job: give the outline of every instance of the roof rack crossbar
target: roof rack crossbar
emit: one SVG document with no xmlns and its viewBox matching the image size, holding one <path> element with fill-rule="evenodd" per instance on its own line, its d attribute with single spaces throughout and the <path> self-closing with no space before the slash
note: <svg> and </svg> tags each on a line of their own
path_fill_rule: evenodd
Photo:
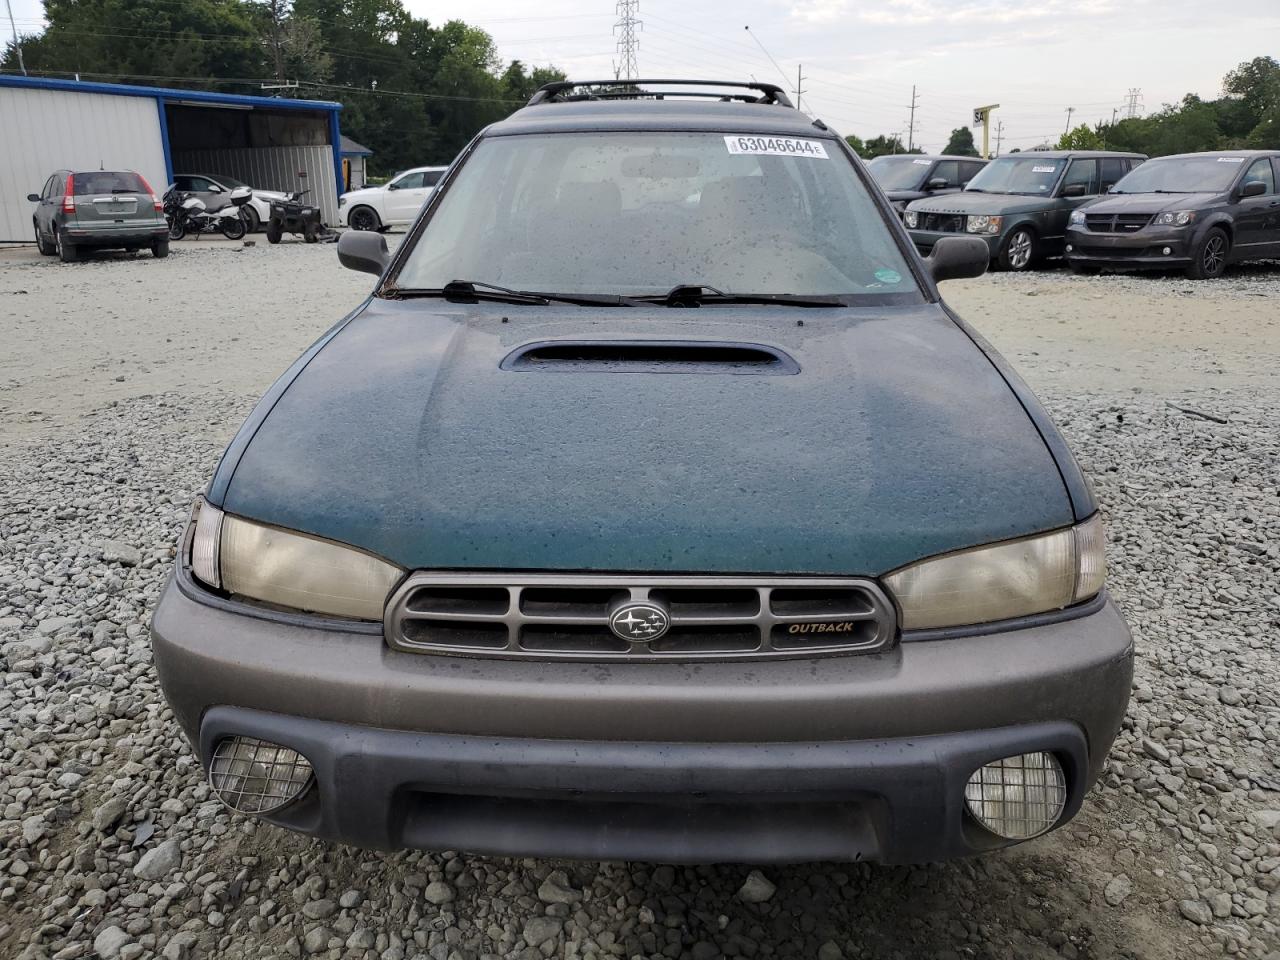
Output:
<svg viewBox="0 0 1280 960">
<path fill-rule="evenodd" d="M 663 79 L 647 79 L 625 80 L 610 79 L 595 81 L 556 81 L 544 85 L 537 90 L 528 102 L 530 106 L 543 103 L 604 99 L 627 99 L 681 95 L 728 99 L 793 107 L 792 103 L 783 89 L 775 84 L 757 82 Z M 723 87 L 748 89 L 759 92 L 759 96 L 740 94 L 712 94 L 699 91 L 652 91 L 641 87 Z M 597 93 L 570 94 L 575 89 L 593 87 L 615 88 Z"/>
</svg>

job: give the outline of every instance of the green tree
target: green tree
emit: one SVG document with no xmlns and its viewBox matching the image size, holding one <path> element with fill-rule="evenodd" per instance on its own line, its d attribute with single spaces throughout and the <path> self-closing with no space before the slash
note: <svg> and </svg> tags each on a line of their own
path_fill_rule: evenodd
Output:
<svg viewBox="0 0 1280 960">
<path fill-rule="evenodd" d="M 845 141 L 853 150 L 857 154 L 862 157 L 866 158 L 866 147 L 864 141 L 855 135 L 850 135 L 845 137 Z"/>
<path fill-rule="evenodd" d="M 1060 150 L 1100 150 L 1106 148 L 1101 136 L 1086 125 L 1081 125 L 1061 135 L 1055 147 Z"/>
<path fill-rule="evenodd" d="M 942 152 L 949 155 L 977 157 L 979 155 L 975 145 L 972 131 L 968 126 L 957 128 L 952 130 L 950 137 Z"/>
<path fill-rule="evenodd" d="M 879 135 L 865 142 L 863 155 L 865 159 L 872 159 L 879 156 L 890 154 L 920 154 L 924 152 L 919 148 L 907 149 L 899 137 L 894 135 Z"/>
</svg>

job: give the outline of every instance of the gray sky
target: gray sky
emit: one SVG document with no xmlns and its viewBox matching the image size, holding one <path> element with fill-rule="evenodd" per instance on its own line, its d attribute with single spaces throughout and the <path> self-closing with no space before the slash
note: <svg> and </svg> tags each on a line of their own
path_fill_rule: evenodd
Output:
<svg viewBox="0 0 1280 960">
<path fill-rule="evenodd" d="M 1213 9 L 1229 10 L 1228 16 L 1213 17 L 1200 0 L 700 0 L 641 0 L 640 73 L 695 78 L 748 78 L 794 85 L 797 65 L 803 63 L 806 76 L 804 106 L 842 132 L 865 136 L 906 131 L 913 82 L 918 88 L 916 143 L 940 150 L 952 128 L 970 123 L 972 107 L 999 102 L 1005 147 L 1028 147 L 1062 133 L 1073 106 L 1072 125 L 1110 118 L 1130 87 L 1140 87 L 1148 112 L 1191 91 L 1207 98 L 1218 95 L 1222 75 L 1241 61 L 1276 51 L 1280 32 L 1279 0 L 1239 0 Z M 536 4 L 503 0 L 403 0 L 415 15 L 437 22 L 458 17 L 490 31 L 503 58 L 559 65 L 572 77 L 596 79 L 614 75 L 614 0 L 541 0 Z M 34 28 L 41 14 L 39 0 L 12 0 L 20 30 Z M 776 67 L 744 29 L 747 25 L 777 62 Z"/>
</svg>

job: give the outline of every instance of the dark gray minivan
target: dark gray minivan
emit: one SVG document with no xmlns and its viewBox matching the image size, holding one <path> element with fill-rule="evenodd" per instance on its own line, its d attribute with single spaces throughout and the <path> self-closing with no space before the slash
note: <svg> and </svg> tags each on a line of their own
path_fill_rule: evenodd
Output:
<svg viewBox="0 0 1280 960">
<path fill-rule="evenodd" d="M 875 157 L 867 162 L 867 168 L 893 205 L 900 213 L 914 200 L 958 192 L 982 170 L 988 161 L 976 157 L 904 154 Z"/>
<path fill-rule="evenodd" d="M 149 248 L 156 257 L 166 257 L 169 251 L 168 229 L 161 202 L 143 176 L 133 171 L 86 171 L 59 170 L 49 176 L 39 194 L 29 194 L 27 199 L 37 205 L 33 215 L 34 238 L 43 255 L 58 255 L 65 262 L 75 262 L 86 248 L 122 248 L 129 251 Z"/>
</svg>

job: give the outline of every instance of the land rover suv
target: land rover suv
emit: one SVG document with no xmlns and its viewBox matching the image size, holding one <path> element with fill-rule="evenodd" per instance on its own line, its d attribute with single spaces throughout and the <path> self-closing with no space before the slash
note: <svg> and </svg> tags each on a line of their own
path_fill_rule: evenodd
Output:
<svg viewBox="0 0 1280 960">
<path fill-rule="evenodd" d="M 212 791 L 234 809 L 307 834 L 373 847 L 671 862 L 853 860 L 916 862 L 982 852 L 1034 837 L 1070 819 L 1100 772 L 1127 705 L 1132 665 L 1131 635 L 1104 587 L 1104 536 L 1095 495 L 1049 417 L 1009 365 L 940 299 L 937 281 L 981 274 L 990 254 L 978 237 L 942 237 L 923 260 L 863 165 L 834 131 L 800 113 L 770 84 L 561 82 L 542 87 L 527 107 L 480 133 L 451 168 L 393 256 L 379 233 L 348 231 L 337 245 L 342 263 L 378 276 L 374 290 L 282 374 L 232 441 L 195 508 L 151 626 L 156 668 L 177 722 L 195 746 Z"/>
</svg>

